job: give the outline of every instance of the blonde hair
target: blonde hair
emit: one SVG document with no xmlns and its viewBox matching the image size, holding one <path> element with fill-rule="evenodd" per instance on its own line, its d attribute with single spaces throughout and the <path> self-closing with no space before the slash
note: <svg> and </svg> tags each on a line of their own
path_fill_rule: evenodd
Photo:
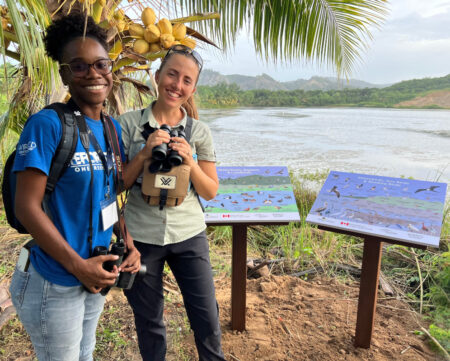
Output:
<svg viewBox="0 0 450 361">
<path fill-rule="evenodd" d="M 182 104 L 183 108 L 185 109 L 188 116 L 195 119 L 199 119 L 197 107 L 195 103 L 194 97 L 192 94 L 192 96 L 188 98 L 186 102 Z"/>
</svg>

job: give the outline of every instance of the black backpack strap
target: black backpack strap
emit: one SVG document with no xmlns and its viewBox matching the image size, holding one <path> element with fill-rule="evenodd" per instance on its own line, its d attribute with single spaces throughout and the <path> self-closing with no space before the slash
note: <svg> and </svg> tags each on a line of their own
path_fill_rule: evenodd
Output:
<svg viewBox="0 0 450 361">
<path fill-rule="evenodd" d="M 90 142 L 88 128 L 84 117 L 79 110 L 78 106 L 71 100 L 68 105 L 72 111 L 70 115 L 74 120 L 77 125 L 80 135 L 82 145 L 85 150 L 89 162 L 90 170 L 90 191 L 93 192 L 93 187 L 94 169 L 92 163 L 91 157 L 89 155 Z M 88 242 L 89 246 L 90 256 L 92 255 L 93 247 L 93 197 L 91 193 L 90 202 L 89 227 L 88 230 Z"/>
<path fill-rule="evenodd" d="M 46 194 L 51 193 L 54 189 L 57 182 L 63 174 L 69 165 L 75 152 L 77 142 L 78 134 L 76 123 L 71 111 L 66 104 L 60 103 L 54 103 L 44 108 L 45 109 L 52 109 L 57 113 L 62 125 L 62 136 L 54 155 L 48 177 L 46 188 Z"/>
<path fill-rule="evenodd" d="M 149 123 L 145 123 L 141 132 L 142 137 L 147 141 L 148 138 L 156 129 L 150 126 Z"/>
<path fill-rule="evenodd" d="M 187 116 L 187 120 L 185 129 L 184 130 L 187 142 L 189 143 L 191 135 L 193 123 L 193 121 L 191 117 Z"/>
<path fill-rule="evenodd" d="M 193 124 L 193 120 L 191 117 L 187 116 L 187 120 L 185 130 L 184 130 L 186 137 L 187 142 L 189 143 L 191 135 Z M 198 194 L 195 190 L 195 188 L 192 182 L 191 181 L 191 185 L 194 190 L 197 197 L 199 203 L 204 213 L 205 210 Z"/>
</svg>

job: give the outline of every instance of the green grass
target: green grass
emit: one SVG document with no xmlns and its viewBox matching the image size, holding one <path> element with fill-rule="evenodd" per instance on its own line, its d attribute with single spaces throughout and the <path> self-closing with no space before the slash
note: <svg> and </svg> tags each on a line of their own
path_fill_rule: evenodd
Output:
<svg viewBox="0 0 450 361">
<path fill-rule="evenodd" d="M 96 353 L 107 353 L 121 349 L 125 349 L 128 345 L 128 342 L 124 336 L 122 329 L 122 321 L 114 315 L 120 311 L 112 305 L 106 305 L 104 310 L 102 314 L 102 320 L 97 328 L 96 337 Z"/>
</svg>

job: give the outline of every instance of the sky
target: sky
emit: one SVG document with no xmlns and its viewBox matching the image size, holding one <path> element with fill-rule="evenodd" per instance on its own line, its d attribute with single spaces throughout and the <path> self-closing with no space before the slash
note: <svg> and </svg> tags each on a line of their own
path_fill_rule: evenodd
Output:
<svg viewBox="0 0 450 361">
<path fill-rule="evenodd" d="M 376 84 L 390 84 L 405 80 L 444 76 L 450 73 L 450 0 L 389 0 L 389 12 L 384 23 L 381 28 L 372 30 L 373 39 L 369 41 L 369 47 L 362 55 L 362 61 L 355 66 L 349 78 L 361 80 Z M 338 76 L 334 70 L 326 67 L 300 61 L 292 64 L 266 63 L 256 55 L 251 37 L 243 32 L 239 35 L 235 48 L 231 53 L 225 56 L 209 47 L 200 50 L 205 62 L 204 68 L 217 71 L 225 75 L 236 74 L 255 76 L 264 73 L 279 81 L 289 81 L 301 78 L 308 79 L 313 76 Z"/>
</svg>

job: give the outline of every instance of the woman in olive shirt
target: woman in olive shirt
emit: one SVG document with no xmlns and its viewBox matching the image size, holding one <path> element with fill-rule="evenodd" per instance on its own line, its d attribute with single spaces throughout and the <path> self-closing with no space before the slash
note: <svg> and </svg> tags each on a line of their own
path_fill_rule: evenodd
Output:
<svg viewBox="0 0 450 361">
<path fill-rule="evenodd" d="M 125 211 L 126 224 L 141 255 L 141 262 L 147 266 L 148 274 L 140 281 L 136 282 L 134 286 L 126 295 L 134 312 L 140 350 L 144 360 L 161 361 L 165 359 L 166 347 L 166 333 L 163 317 L 164 303 L 162 277 L 165 261 L 169 265 L 177 281 L 183 296 L 188 317 L 193 330 L 200 360 L 224 360 L 221 344 L 221 335 L 216 298 L 209 256 L 209 249 L 205 232 L 206 227 L 202 210 L 197 194 L 206 199 L 212 199 L 216 194 L 218 187 L 218 179 L 215 164 L 215 154 L 209 128 L 194 118 L 189 143 L 181 137 L 170 138 L 170 134 L 158 128 L 165 123 L 174 129 L 185 127 L 188 117 L 197 118 L 192 98 L 202 65 L 200 55 L 186 46 L 176 45 L 167 52 L 155 77 L 158 87 L 158 99 L 142 112 L 137 111 L 124 114 L 118 119 L 122 126 L 124 148 L 128 159 L 125 175 L 125 185 L 131 188 Z M 171 149 L 179 152 L 183 159 L 183 163 L 190 166 L 190 179 L 192 186 L 182 204 L 175 207 L 164 207 L 161 211 L 159 206 L 151 206 L 143 200 L 139 183 L 144 161 L 151 158 L 153 148 L 167 142 Z M 141 132 L 147 123 L 156 130 L 145 140 Z"/>
</svg>

